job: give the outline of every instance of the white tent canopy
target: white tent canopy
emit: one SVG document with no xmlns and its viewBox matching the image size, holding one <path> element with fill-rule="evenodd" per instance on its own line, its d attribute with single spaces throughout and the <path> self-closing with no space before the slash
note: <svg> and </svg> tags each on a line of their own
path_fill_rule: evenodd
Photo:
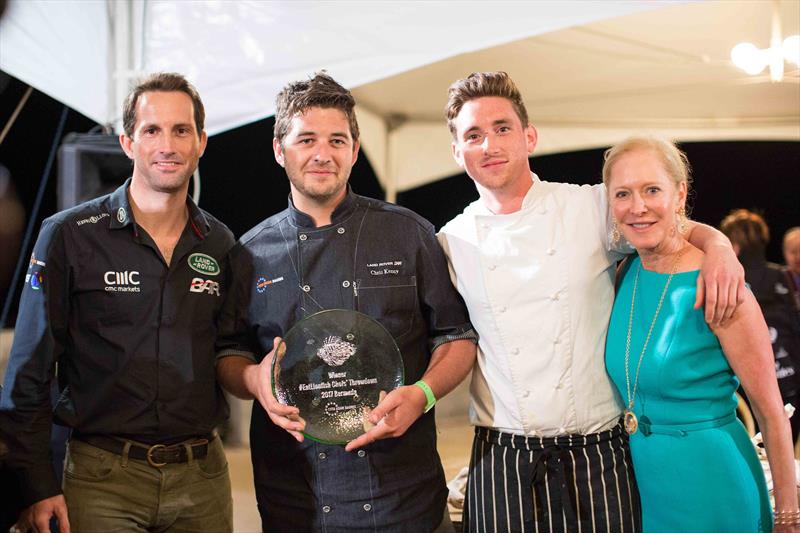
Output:
<svg viewBox="0 0 800 533">
<path fill-rule="evenodd" d="M 389 195 L 458 172 L 449 153 L 449 136 L 441 115 L 449 83 L 475 70 L 507 70 L 519 84 L 540 135 L 539 154 L 608 145 L 634 130 L 657 130 L 683 140 L 746 139 L 800 139 L 800 88 L 796 66 L 781 84 L 748 77 L 729 64 L 729 49 L 744 39 L 766 48 L 769 42 L 771 3 L 763 1 L 670 2 L 656 1 L 549 1 L 309 2 L 137 0 L 12 0 L 0 27 L 0 68 L 101 123 L 118 123 L 122 98 L 132 80 L 149 71 L 178 71 L 186 74 L 198 87 L 207 108 L 207 130 L 211 135 L 272 115 L 275 95 L 284 84 L 323 68 L 355 92 L 364 149 Z M 785 0 L 780 8 L 784 35 L 799 33 L 800 1 Z"/>
</svg>

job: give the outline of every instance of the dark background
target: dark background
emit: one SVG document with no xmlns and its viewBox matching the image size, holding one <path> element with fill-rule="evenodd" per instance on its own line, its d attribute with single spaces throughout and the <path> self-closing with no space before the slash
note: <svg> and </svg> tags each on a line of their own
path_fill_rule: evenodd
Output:
<svg viewBox="0 0 800 533">
<path fill-rule="evenodd" d="M 692 219 L 716 226 L 732 208 L 746 208 L 760 211 L 771 228 L 772 240 L 767 251 L 769 261 L 783 263 L 780 242 L 785 229 L 800 224 L 800 142 L 703 142 L 681 144 L 693 168 L 694 186 Z M 289 187 L 283 169 L 275 163 L 271 146 L 273 119 L 269 118 L 211 137 L 200 165 L 202 188 L 200 205 L 227 224 L 237 237 L 264 218 L 285 208 Z M 64 105 L 35 90 L 0 148 L 0 163 L 10 171 L 12 182 L 25 209 L 27 225 Z M 477 198 L 477 192 L 465 173 L 398 194 L 397 203 L 416 211 L 439 227 L 460 212 L 466 204 Z M 600 183 L 603 149 L 532 157 L 532 169 L 544 180 L 591 184 Z M 350 183 L 356 193 L 383 199 L 383 192 L 365 155 L 362 151 L 352 173 Z M 0 127 L 4 126 L 27 88 L 25 84 L 0 71 Z M 40 212 L 35 221 L 34 238 L 42 219 L 56 212 L 57 168 L 55 164 L 48 178 Z M 74 110 L 69 110 L 64 131 L 85 133 L 98 125 Z M 17 245 L 0 251 L 2 262 L 16 261 L 20 255 L 29 257 L 30 248 L 20 253 Z M 0 279 L 0 304 L 5 302 L 9 279 Z"/>
</svg>

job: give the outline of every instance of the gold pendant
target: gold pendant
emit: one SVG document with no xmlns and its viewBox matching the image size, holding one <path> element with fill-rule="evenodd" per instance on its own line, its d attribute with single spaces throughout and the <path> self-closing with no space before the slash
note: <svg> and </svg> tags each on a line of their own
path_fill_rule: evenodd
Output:
<svg viewBox="0 0 800 533">
<path fill-rule="evenodd" d="M 638 420 L 635 414 L 629 409 L 625 409 L 623 414 L 624 418 L 623 417 L 624 428 L 629 435 L 635 434 L 638 429 Z"/>
</svg>

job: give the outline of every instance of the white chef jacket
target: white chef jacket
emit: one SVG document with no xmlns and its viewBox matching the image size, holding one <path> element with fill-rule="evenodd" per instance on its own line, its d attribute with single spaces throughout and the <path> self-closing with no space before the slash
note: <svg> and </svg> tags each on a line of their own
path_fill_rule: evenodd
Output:
<svg viewBox="0 0 800 533">
<path fill-rule="evenodd" d="M 470 423 L 512 433 L 543 437 L 567 434 L 586 434 L 607 430 L 617 423 L 623 404 L 607 374 L 604 361 L 605 340 L 614 294 L 614 267 L 621 254 L 611 249 L 609 231 L 611 221 L 605 185 L 585 186 L 545 182 L 532 173 L 533 182 L 518 212 L 501 215 L 491 213 L 479 198 L 441 229 L 438 237 L 447 255 L 454 283 L 465 300 L 473 326 L 479 335 L 478 357 L 471 384 Z"/>
</svg>

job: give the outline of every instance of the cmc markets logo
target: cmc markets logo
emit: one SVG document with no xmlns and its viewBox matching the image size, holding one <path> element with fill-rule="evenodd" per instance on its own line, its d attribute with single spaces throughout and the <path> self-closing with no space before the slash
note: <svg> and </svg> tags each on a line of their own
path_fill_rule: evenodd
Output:
<svg viewBox="0 0 800 533">
<path fill-rule="evenodd" d="M 141 292 L 140 283 L 140 273 L 137 271 L 106 271 L 103 278 L 106 285 L 104 291 L 111 292 Z"/>
<path fill-rule="evenodd" d="M 219 287 L 219 283 L 211 280 L 205 280 L 201 278 L 193 278 L 189 287 L 190 292 L 199 293 L 203 293 L 203 292 L 214 295 L 220 296 Z"/>
<path fill-rule="evenodd" d="M 188 261 L 189 267 L 199 273 L 211 276 L 215 276 L 219 274 L 220 268 L 216 260 L 212 257 L 208 255 L 200 253 L 194 253 L 189 256 Z"/>
</svg>

